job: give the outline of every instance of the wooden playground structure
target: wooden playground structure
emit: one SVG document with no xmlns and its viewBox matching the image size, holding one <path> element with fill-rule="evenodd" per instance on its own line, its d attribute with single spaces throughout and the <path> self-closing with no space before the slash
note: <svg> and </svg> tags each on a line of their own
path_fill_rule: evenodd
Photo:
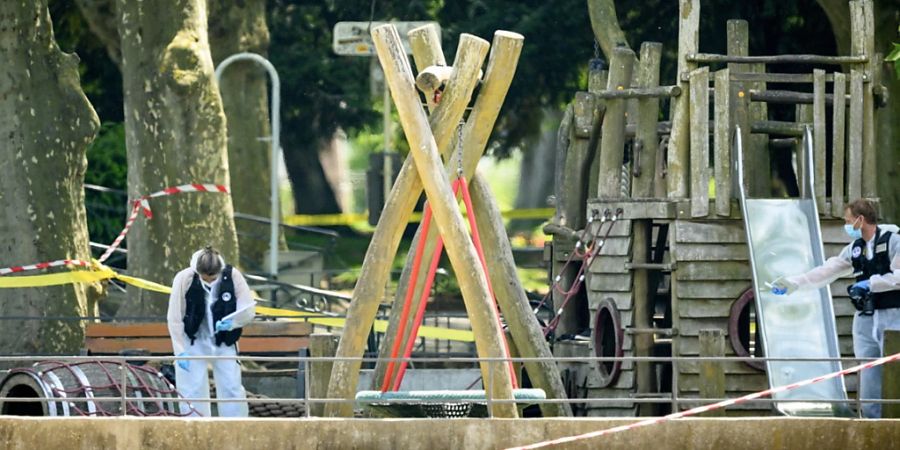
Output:
<svg viewBox="0 0 900 450">
<path fill-rule="evenodd" d="M 400 311 L 418 310 L 427 282 L 409 275 L 424 271 L 439 251 L 438 234 L 442 237 L 459 282 L 474 334 L 479 358 L 504 358 L 515 348 L 517 356 L 536 359 L 523 364 L 532 384 L 551 398 L 604 398 L 613 401 L 571 407 L 566 403 L 541 403 L 544 416 L 587 415 L 608 416 L 654 415 L 695 406 L 703 399 L 731 397 L 765 389 L 768 385 L 762 364 L 739 362 L 553 362 L 549 357 L 760 356 L 761 345 L 755 333 L 750 263 L 740 204 L 733 135 L 739 129 L 743 143 L 744 191 L 754 197 L 773 197 L 772 155 L 792 155 L 798 179 L 811 172 L 827 256 L 837 253 L 847 240 L 842 231 L 844 202 L 861 197 L 877 199 L 873 119 L 881 92 L 873 36 L 873 6 L 870 0 L 850 1 L 852 54 L 848 56 L 794 55 L 749 56 L 748 21 L 727 22 L 727 54 L 700 53 L 700 0 L 680 0 L 677 76 L 673 85 L 660 84 L 661 43 L 643 43 L 638 56 L 628 47 L 614 48 L 607 68 L 592 63 L 587 92 L 577 92 L 560 125 L 557 160 L 556 214 L 544 230 L 554 238 L 548 250 L 553 310 L 560 313 L 554 336 L 591 333 L 590 340 L 558 340 L 551 350 L 520 285 L 502 219 L 485 181 L 475 172 L 518 62 L 523 36 L 498 30 L 492 43 L 463 33 L 453 66 L 447 66 L 436 33 L 427 26 L 408 33 L 419 78 L 414 77 L 396 31 L 390 24 L 374 28 L 371 33 L 411 150 L 386 203 L 367 253 L 336 355 L 326 398 L 346 400 L 325 405 L 325 416 L 351 416 L 361 363 L 362 356 L 403 230 L 424 187 L 438 229 L 419 229 L 411 249 L 424 239 L 421 252 L 410 251 L 391 310 L 391 320 L 375 366 L 374 389 L 385 384 L 401 338 L 414 334 L 414 321 Z M 472 200 L 484 254 L 473 246 L 451 185 L 453 174 L 471 180 Z M 514 399 L 515 378 L 503 363 L 481 362 L 488 399 Z M 841 355 L 852 356 L 851 325 L 853 310 L 838 281 L 833 300 Z M 493 417 L 518 417 L 514 402 L 489 405 Z M 805 128 L 812 128 L 813 164 L 800 156 Z M 758 413 L 770 407 L 752 404 L 728 410 L 729 414 Z M 790 108 L 794 120 L 772 120 L 772 110 Z M 508 326 L 508 344 L 498 322 L 493 296 Z M 813 69 L 805 74 L 782 70 L 790 65 Z M 662 101 L 669 102 L 668 120 L 661 120 Z M 417 82 L 425 96 L 428 115 L 415 88 Z M 489 49 L 490 55 L 482 80 L 479 73 Z M 800 195 L 809 187 L 797 182 Z M 444 86 L 439 96 L 429 91 Z"/>
<path fill-rule="evenodd" d="M 700 53 L 699 0 L 680 0 L 677 81 L 671 85 L 659 84 L 660 43 L 643 43 L 638 59 L 632 50 L 619 47 L 611 54 L 608 71 L 591 68 L 588 91 L 577 93 L 560 126 L 557 183 L 557 214 L 545 230 L 553 235 L 551 277 L 559 277 L 562 288 L 554 292 L 554 310 L 566 304 L 558 335 L 592 329 L 590 342 L 564 341 L 555 343 L 555 356 L 739 356 L 760 355 L 760 343 L 753 334 L 753 290 L 746 237 L 737 193 L 732 135 L 739 126 L 744 144 L 745 191 L 753 197 L 773 197 L 770 155 L 792 152 L 798 181 L 804 172 L 812 170 L 826 256 L 835 255 L 847 242 L 841 227 L 845 202 L 861 197 L 877 200 L 873 119 L 880 90 L 873 34 L 873 6 L 870 0 L 850 1 L 852 52 L 851 56 L 789 55 L 755 56 L 748 55 L 748 21 L 727 21 L 727 54 Z M 733 397 L 768 388 L 763 365 L 729 361 L 722 364 L 692 361 L 678 362 L 630 362 L 562 364 L 570 398 L 622 398 L 618 401 L 582 405 L 577 414 L 595 416 L 653 415 L 699 405 L 689 399 Z M 578 282 L 579 264 L 567 264 L 580 230 L 588 226 L 587 219 L 609 211 L 621 212 L 599 255 L 587 269 L 582 291 L 568 301 L 562 292 Z M 854 311 L 845 295 L 849 279 L 837 281 L 833 299 L 841 355 L 852 357 L 851 324 Z M 800 152 L 806 126 L 813 130 L 814 165 L 810 168 Z M 794 107 L 794 121 L 770 120 L 771 108 Z M 675 389 L 680 402 L 640 403 L 631 399 L 664 397 Z M 752 404 L 728 412 L 760 414 L 768 405 Z M 660 101 L 669 98 L 669 120 L 660 120 Z M 783 68 L 792 66 L 815 67 L 808 73 L 787 73 Z M 848 379 L 848 390 L 855 391 L 855 379 Z M 801 195 L 808 188 L 798 182 Z"/>
</svg>

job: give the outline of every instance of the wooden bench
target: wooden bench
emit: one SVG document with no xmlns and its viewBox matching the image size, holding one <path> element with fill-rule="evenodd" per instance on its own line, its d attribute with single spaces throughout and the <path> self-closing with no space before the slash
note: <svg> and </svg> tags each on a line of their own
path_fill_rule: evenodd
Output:
<svg viewBox="0 0 900 450">
<path fill-rule="evenodd" d="M 85 332 L 85 350 L 88 355 L 117 355 L 124 351 L 141 350 L 148 352 L 152 355 L 172 355 L 173 351 L 168 329 L 166 323 L 107 323 L 88 323 Z M 296 356 L 300 350 L 308 347 L 309 335 L 312 330 L 312 325 L 305 322 L 266 321 L 262 322 L 254 322 L 245 327 L 239 343 L 240 354 L 269 355 L 285 355 Z"/>
</svg>

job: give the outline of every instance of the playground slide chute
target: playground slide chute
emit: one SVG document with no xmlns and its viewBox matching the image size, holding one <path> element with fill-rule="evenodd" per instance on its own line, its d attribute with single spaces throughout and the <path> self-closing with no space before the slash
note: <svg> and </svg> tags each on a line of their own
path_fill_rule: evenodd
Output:
<svg viewBox="0 0 900 450">
<path fill-rule="evenodd" d="M 802 273 L 822 264 L 824 260 L 822 239 L 813 187 L 812 135 L 808 127 L 804 134 L 804 154 L 797 157 L 806 159 L 806 168 L 802 182 L 806 185 L 800 198 L 774 199 L 749 199 L 746 194 L 743 176 L 743 153 L 740 131 L 735 133 L 736 164 L 738 172 L 739 187 L 754 283 L 757 320 L 760 328 L 759 335 L 766 356 L 773 358 L 840 358 L 831 293 L 828 286 L 815 290 L 801 290 L 785 296 L 774 295 L 765 284 L 781 276 Z M 776 394 L 776 409 L 785 415 L 798 416 L 850 416 L 847 403 L 831 403 L 848 399 L 842 377 Z M 766 367 L 770 386 L 776 387 L 842 370 L 839 361 L 779 361 L 767 361 Z"/>
</svg>

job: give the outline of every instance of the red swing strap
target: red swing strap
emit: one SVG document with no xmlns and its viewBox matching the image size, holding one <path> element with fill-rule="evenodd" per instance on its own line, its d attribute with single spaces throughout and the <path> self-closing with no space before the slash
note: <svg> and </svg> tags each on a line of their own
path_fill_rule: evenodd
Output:
<svg viewBox="0 0 900 450">
<path fill-rule="evenodd" d="M 382 386 L 382 392 L 399 389 L 408 364 L 408 361 L 400 361 L 395 377 L 393 373 L 401 342 L 404 343 L 404 358 L 409 358 L 411 354 L 419 328 L 423 320 L 428 297 L 434 282 L 436 271 L 443 249 L 443 240 L 439 235 L 434 254 L 430 263 L 425 284 L 423 288 L 411 331 L 409 336 L 405 336 L 405 325 L 409 317 L 413 293 L 418 277 L 425 241 L 432 219 L 432 209 L 426 204 L 422 225 L 422 234 L 419 241 L 414 258 L 414 264 L 400 317 L 400 329 L 398 338 L 394 342 L 391 354 L 392 361 L 389 361 Z M 464 202 L 466 206 L 473 240 L 484 274 L 488 278 L 487 267 L 474 215 L 474 211 L 465 177 L 459 177 L 453 182 L 452 189 L 457 196 L 461 189 Z M 513 363 L 509 361 L 508 365 L 514 389 L 518 387 Z M 501 325 L 499 308 L 494 300 L 493 304 L 494 314 L 499 326 Z M 503 339 L 505 356 L 509 357 L 509 348 L 504 334 Z M 488 287 L 491 298 L 495 298 L 489 277 Z"/>
</svg>

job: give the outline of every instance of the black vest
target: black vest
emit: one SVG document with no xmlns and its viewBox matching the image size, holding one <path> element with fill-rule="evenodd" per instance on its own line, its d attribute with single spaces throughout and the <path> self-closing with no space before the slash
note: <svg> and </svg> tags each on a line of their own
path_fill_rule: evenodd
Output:
<svg viewBox="0 0 900 450">
<path fill-rule="evenodd" d="M 853 242 L 851 250 L 851 260 L 855 276 L 857 281 L 867 280 L 874 275 L 881 275 L 892 272 L 889 251 L 892 233 L 888 231 L 882 233 L 881 229 L 877 227 L 874 245 L 874 256 L 870 261 L 866 256 L 866 242 L 861 238 Z M 885 292 L 871 293 L 876 309 L 900 308 L 900 291 L 895 290 Z"/>
<path fill-rule="evenodd" d="M 206 299 L 206 292 L 202 287 L 199 275 L 195 273 L 190 286 L 185 295 L 186 307 L 183 320 L 185 332 L 193 345 L 197 333 L 205 317 Z M 218 289 L 218 296 L 211 306 L 213 325 L 227 315 L 236 311 L 236 301 L 232 271 L 232 266 L 226 265 L 222 273 Z M 215 344 L 230 346 L 235 344 L 241 336 L 242 328 L 237 328 L 230 331 L 221 331 L 215 332 Z"/>
</svg>

